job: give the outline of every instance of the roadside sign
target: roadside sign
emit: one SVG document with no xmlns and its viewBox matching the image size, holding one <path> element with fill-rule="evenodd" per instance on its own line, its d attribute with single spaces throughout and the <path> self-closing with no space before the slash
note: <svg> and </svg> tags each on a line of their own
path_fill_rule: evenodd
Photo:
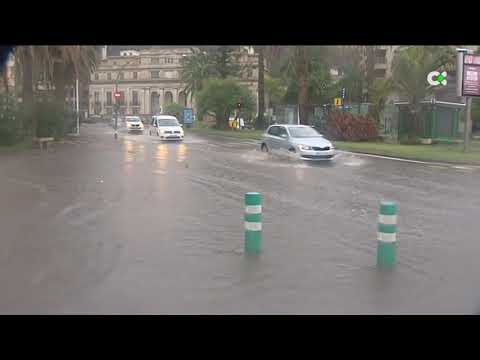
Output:
<svg viewBox="0 0 480 360">
<path fill-rule="evenodd" d="M 464 63 L 462 85 L 462 96 L 480 97 L 480 55 L 465 54 L 464 59 Z"/>
<path fill-rule="evenodd" d="M 337 106 L 341 106 L 342 104 L 342 99 L 338 97 L 339 98 L 334 98 L 334 105 Z"/>
<path fill-rule="evenodd" d="M 193 109 L 191 108 L 184 108 L 183 113 L 183 119 L 185 124 L 192 124 L 194 120 L 193 117 Z"/>
</svg>

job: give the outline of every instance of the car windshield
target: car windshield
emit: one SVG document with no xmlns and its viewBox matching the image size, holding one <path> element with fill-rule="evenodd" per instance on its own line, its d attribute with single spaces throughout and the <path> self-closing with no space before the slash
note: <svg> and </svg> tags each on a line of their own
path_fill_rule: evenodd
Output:
<svg viewBox="0 0 480 360">
<path fill-rule="evenodd" d="M 126 121 L 131 122 L 139 122 L 141 121 L 140 118 L 127 118 Z"/>
<path fill-rule="evenodd" d="M 175 119 L 158 119 L 158 125 L 161 126 L 178 126 L 179 124 L 177 120 Z"/>
<path fill-rule="evenodd" d="M 308 127 L 290 127 L 289 130 L 291 137 L 298 138 L 321 137 L 321 136 L 315 129 Z"/>
</svg>

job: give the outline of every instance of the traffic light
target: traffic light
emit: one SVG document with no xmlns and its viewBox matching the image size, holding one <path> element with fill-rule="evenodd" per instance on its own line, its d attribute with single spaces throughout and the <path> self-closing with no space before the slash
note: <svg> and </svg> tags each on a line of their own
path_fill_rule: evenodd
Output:
<svg viewBox="0 0 480 360">
<path fill-rule="evenodd" d="M 341 93 L 341 98 L 344 99 L 345 99 L 346 95 L 346 88 L 342 88 Z"/>
<path fill-rule="evenodd" d="M 242 106 L 242 103 L 241 102 L 237 102 L 237 108 L 240 110 Z"/>
</svg>

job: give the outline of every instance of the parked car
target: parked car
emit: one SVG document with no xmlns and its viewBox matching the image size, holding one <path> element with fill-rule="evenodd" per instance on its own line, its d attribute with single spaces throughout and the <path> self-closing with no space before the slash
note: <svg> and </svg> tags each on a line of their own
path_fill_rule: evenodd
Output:
<svg viewBox="0 0 480 360">
<path fill-rule="evenodd" d="M 168 115 L 156 115 L 152 117 L 151 124 L 149 130 L 149 134 L 160 137 L 160 139 L 165 140 L 184 140 L 184 132 L 182 126 L 176 117 Z"/>
<path fill-rule="evenodd" d="M 142 132 L 143 134 L 144 127 L 143 122 L 142 122 L 140 117 L 138 116 L 126 116 L 125 120 L 126 126 L 128 132 Z"/>
<path fill-rule="evenodd" d="M 309 126 L 301 125 L 277 124 L 268 127 L 261 141 L 261 149 L 263 152 L 278 151 L 286 151 L 298 154 L 301 160 L 330 160 L 334 158 L 335 154 L 335 150 L 334 145 L 316 130 Z"/>
</svg>

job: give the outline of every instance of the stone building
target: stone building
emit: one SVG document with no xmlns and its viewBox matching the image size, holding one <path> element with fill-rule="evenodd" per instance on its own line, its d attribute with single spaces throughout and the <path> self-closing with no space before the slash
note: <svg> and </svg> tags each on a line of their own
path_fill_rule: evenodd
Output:
<svg viewBox="0 0 480 360">
<path fill-rule="evenodd" d="M 182 58 L 191 55 L 191 47 L 154 47 L 139 49 L 125 48 L 112 55 L 106 45 L 102 50 L 102 59 L 96 70 L 92 75 L 89 87 L 89 114 L 110 115 L 114 114 L 114 94 L 116 90 L 119 94 L 119 114 L 124 115 L 138 115 L 147 116 L 160 113 L 171 103 L 177 103 L 185 107 L 195 107 L 193 99 L 184 92 L 185 85 L 181 80 L 181 74 Z M 241 81 L 250 88 L 256 97 L 257 91 L 257 70 L 255 69 L 244 74 Z M 238 48 L 242 55 L 239 61 L 243 63 L 255 64 L 257 58 L 251 49 Z"/>
</svg>

